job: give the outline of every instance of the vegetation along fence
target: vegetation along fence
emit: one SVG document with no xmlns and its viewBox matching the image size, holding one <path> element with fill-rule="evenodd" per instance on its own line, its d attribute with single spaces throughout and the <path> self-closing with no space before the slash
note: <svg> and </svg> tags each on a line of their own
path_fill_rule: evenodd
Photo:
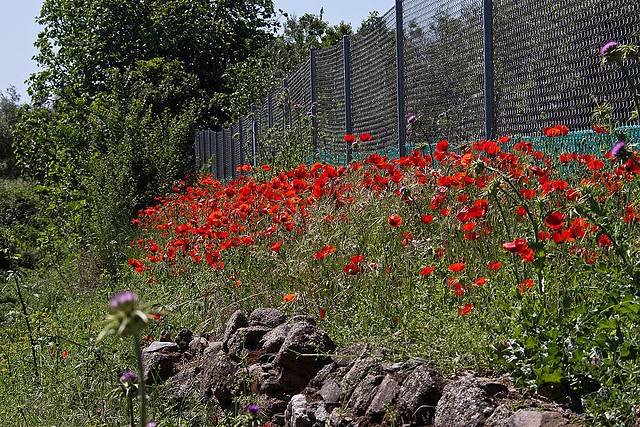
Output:
<svg viewBox="0 0 640 427">
<path fill-rule="evenodd" d="M 619 68 L 600 65 L 599 48 L 611 39 L 624 43 L 637 43 L 640 35 L 640 9 L 637 0 L 397 0 L 395 6 L 382 16 L 370 19 L 354 36 L 345 37 L 342 44 L 310 52 L 309 58 L 285 81 L 281 90 L 268 96 L 261 105 L 254 105 L 251 113 L 223 131 L 202 130 L 196 134 L 195 153 L 199 167 L 209 166 L 210 170 L 219 180 L 235 177 L 237 166 L 247 163 L 260 165 L 293 148 L 308 160 L 345 164 L 355 155 L 376 152 L 397 157 L 419 142 L 446 140 L 457 142 L 507 135 L 537 136 L 543 127 L 561 124 L 572 130 L 591 129 L 593 112 L 597 104 L 607 100 L 613 109 L 613 118 L 624 126 L 632 106 L 629 88 Z M 343 138 L 345 134 L 358 134 L 371 133 L 371 140 L 361 144 L 355 154 Z M 572 139 L 587 145 L 593 134 L 585 131 Z M 631 79 L 639 77 L 638 67 L 630 68 Z M 410 125 L 406 122 L 411 116 L 417 116 Z"/>
</svg>

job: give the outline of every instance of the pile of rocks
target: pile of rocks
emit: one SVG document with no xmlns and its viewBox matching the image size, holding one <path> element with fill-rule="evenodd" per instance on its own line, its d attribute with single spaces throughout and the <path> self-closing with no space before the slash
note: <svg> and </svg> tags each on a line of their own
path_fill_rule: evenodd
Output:
<svg viewBox="0 0 640 427">
<path fill-rule="evenodd" d="M 252 395 L 260 409 L 260 416 L 270 424 L 296 427 L 401 425 L 406 426 L 570 426 L 570 412 L 558 406 L 544 409 L 540 402 L 524 398 L 509 387 L 508 381 L 476 377 L 471 374 L 461 378 L 447 379 L 420 361 L 386 362 L 383 349 L 362 342 L 340 350 L 325 332 L 317 327 L 314 319 L 306 316 L 296 316 L 289 319 L 279 310 L 263 308 L 252 312 L 250 316 L 241 311 L 235 312 L 228 322 L 223 336 L 216 339 L 194 335 L 188 330 L 181 330 L 172 342 L 168 336 L 146 348 L 143 353 L 145 380 L 148 384 L 157 384 L 162 395 L 177 402 L 194 396 L 208 402 L 214 420 L 221 420 L 233 414 L 239 396 Z"/>
</svg>

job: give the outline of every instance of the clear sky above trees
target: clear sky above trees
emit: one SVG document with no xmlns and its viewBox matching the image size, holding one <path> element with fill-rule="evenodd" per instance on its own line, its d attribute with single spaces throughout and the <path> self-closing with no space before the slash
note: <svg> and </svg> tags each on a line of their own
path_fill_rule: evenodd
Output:
<svg viewBox="0 0 640 427">
<path fill-rule="evenodd" d="M 38 52 L 33 45 L 40 30 L 34 19 L 39 14 L 42 4 L 42 0 L 22 0 L 16 2 L 12 1 L 3 6 L 3 12 L 0 16 L 0 58 L 2 58 L 0 68 L 0 90 L 4 90 L 11 85 L 15 86 L 23 102 L 28 100 L 25 81 L 31 74 L 37 71 L 36 62 L 30 59 Z M 282 9 L 291 15 L 301 16 L 306 13 L 318 14 L 322 6 L 324 10 L 323 19 L 333 25 L 343 22 L 351 23 L 355 31 L 371 11 L 378 10 L 382 15 L 395 4 L 392 0 L 370 0 L 366 2 L 333 0 L 313 1 L 285 0 L 274 0 L 275 9 Z"/>
</svg>

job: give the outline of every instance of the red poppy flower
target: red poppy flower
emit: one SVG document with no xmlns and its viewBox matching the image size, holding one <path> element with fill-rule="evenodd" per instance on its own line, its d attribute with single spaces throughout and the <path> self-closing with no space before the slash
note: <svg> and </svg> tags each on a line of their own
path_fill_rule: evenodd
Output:
<svg viewBox="0 0 640 427">
<path fill-rule="evenodd" d="M 362 262 L 363 260 L 363 255 L 359 255 L 352 257 L 350 260 L 351 263 L 355 263 Z"/>
<path fill-rule="evenodd" d="M 522 293 L 526 292 L 532 288 L 533 284 L 533 280 L 529 279 L 527 280 L 525 280 L 517 285 L 517 289 Z"/>
<path fill-rule="evenodd" d="M 393 215 L 388 218 L 388 220 L 389 224 L 393 227 L 398 227 L 402 222 L 402 218 L 398 215 Z"/>
<path fill-rule="evenodd" d="M 446 141 L 441 141 L 437 143 L 436 148 L 436 150 L 441 151 L 445 151 L 448 149 L 449 145 L 448 141 L 444 140 Z"/>
<path fill-rule="evenodd" d="M 326 312 L 325 308 L 322 308 L 320 311 L 320 319 L 321 319 L 325 316 Z"/>
<path fill-rule="evenodd" d="M 356 141 L 356 137 L 353 135 L 346 135 L 345 134 L 344 139 L 347 143 L 354 143 Z"/>
<path fill-rule="evenodd" d="M 371 136 L 371 135 L 367 133 L 364 133 L 359 136 L 360 141 L 365 142 L 370 141 L 372 137 Z"/>
<path fill-rule="evenodd" d="M 462 225 L 461 229 L 467 232 L 470 232 L 474 230 L 476 226 L 476 223 L 472 222 L 470 222 L 463 225 Z"/>
<path fill-rule="evenodd" d="M 497 269 L 501 267 L 502 263 L 499 261 L 491 261 L 493 262 L 489 262 L 487 266 L 490 269 Z"/>
<path fill-rule="evenodd" d="M 514 253 L 518 253 L 523 251 L 527 248 L 527 243 L 526 239 L 522 238 L 519 238 L 512 242 L 507 242 L 502 244 L 502 248 L 510 252 Z"/>
<path fill-rule="evenodd" d="M 479 286 L 485 284 L 486 284 L 486 278 L 482 277 L 480 277 L 476 279 L 474 283 L 475 286 Z"/>
<path fill-rule="evenodd" d="M 464 306 L 464 307 L 459 309 L 458 312 L 460 314 L 467 316 L 469 313 L 472 309 L 472 305 L 473 304 L 469 303 Z"/>
<path fill-rule="evenodd" d="M 545 222 L 546 225 L 553 230 L 556 231 L 564 227 L 565 223 L 564 220 L 563 222 L 564 216 L 559 212 L 554 212 L 552 213 L 546 217 Z"/>
<path fill-rule="evenodd" d="M 288 302 L 292 301 L 295 297 L 297 295 L 293 294 L 287 294 L 283 296 L 283 302 Z"/>
<path fill-rule="evenodd" d="M 463 263 L 453 263 L 455 264 L 450 264 L 448 268 L 450 272 L 451 271 L 454 272 L 458 272 L 464 269 L 467 266 Z"/>
<path fill-rule="evenodd" d="M 608 133 L 610 132 L 604 129 L 603 129 L 596 125 L 595 124 L 593 128 L 596 133 Z"/>
<path fill-rule="evenodd" d="M 612 242 L 608 237 L 606 234 L 602 234 L 598 240 L 598 243 L 600 247 L 607 246 L 611 247 L 613 243 Z"/>
<path fill-rule="evenodd" d="M 353 264 L 348 264 L 344 267 L 343 271 L 345 274 L 350 275 L 356 275 L 359 271 L 359 269 L 357 265 Z"/>
<path fill-rule="evenodd" d="M 433 219 L 433 215 L 424 215 L 422 216 L 421 217 L 421 221 L 424 223 L 430 223 Z"/>
<path fill-rule="evenodd" d="M 435 270 L 435 265 L 434 267 L 428 266 L 424 268 L 420 271 L 420 274 L 424 275 L 428 275 L 429 274 Z"/>
<path fill-rule="evenodd" d="M 282 244 L 282 240 L 278 242 L 272 243 L 268 245 L 269 249 L 274 252 L 279 252 L 280 248 Z"/>
<path fill-rule="evenodd" d="M 134 259 L 129 259 L 131 260 L 128 260 L 129 265 L 135 268 L 137 273 L 142 273 L 144 269 L 144 265 L 138 260 Z"/>
<path fill-rule="evenodd" d="M 524 207 L 520 206 L 517 210 L 517 214 L 520 216 L 522 216 L 526 215 L 526 211 Z"/>
</svg>

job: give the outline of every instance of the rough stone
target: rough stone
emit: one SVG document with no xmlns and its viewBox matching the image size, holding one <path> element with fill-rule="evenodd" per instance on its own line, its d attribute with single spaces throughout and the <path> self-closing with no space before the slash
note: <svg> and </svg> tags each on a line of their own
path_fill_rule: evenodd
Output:
<svg viewBox="0 0 640 427">
<path fill-rule="evenodd" d="M 174 342 L 179 346 L 180 350 L 184 352 L 189 350 L 189 345 L 193 338 L 193 334 L 190 330 L 186 329 L 182 329 L 175 335 Z"/>
<path fill-rule="evenodd" d="M 319 369 L 331 361 L 328 357 L 317 355 L 335 351 L 335 344 L 325 332 L 307 323 L 298 323 L 292 327 L 287 336 L 274 360 L 274 364 L 284 370 L 290 370 L 310 379 L 314 377 Z M 305 354 L 312 354 L 306 357 Z"/>
<path fill-rule="evenodd" d="M 313 317 L 306 315 L 297 315 L 292 317 L 289 321 L 289 323 L 307 323 L 313 326 L 317 326 L 317 322 L 316 321 Z"/>
<path fill-rule="evenodd" d="M 358 383 L 350 397 L 348 403 L 348 408 L 350 408 L 354 415 L 359 416 L 364 415 L 373 398 L 377 388 L 381 383 L 384 377 L 380 375 L 370 372 L 362 381 Z"/>
<path fill-rule="evenodd" d="M 318 392 L 324 401 L 328 404 L 332 405 L 339 404 L 341 401 L 343 396 L 343 392 L 342 388 L 337 380 L 329 379 L 322 386 Z"/>
<path fill-rule="evenodd" d="M 365 414 L 367 415 L 375 417 L 383 415 L 387 410 L 387 405 L 391 405 L 394 401 L 400 389 L 398 382 L 390 375 L 386 375 L 381 384 L 377 387 L 377 391 L 372 400 Z"/>
<path fill-rule="evenodd" d="M 544 412 L 529 410 L 517 410 L 506 422 L 505 427 L 558 427 L 563 426 L 568 427 L 573 425 L 568 421 L 560 414 L 555 412 L 545 411 Z"/>
<path fill-rule="evenodd" d="M 206 338 L 198 336 L 197 336 L 193 338 L 189 344 L 189 352 L 194 356 L 200 355 L 208 345 L 209 344 Z"/>
<path fill-rule="evenodd" d="M 485 423 L 487 416 L 485 411 L 489 408 L 493 408 L 494 406 L 485 390 L 479 383 L 474 375 L 469 375 L 460 380 L 449 383 L 444 388 L 442 396 L 438 402 L 435 415 L 434 424 L 437 427 L 456 427 L 460 426 L 471 427 L 481 426 Z"/>
<path fill-rule="evenodd" d="M 227 350 L 226 343 L 236 331 L 240 328 L 244 328 L 249 327 L 249 322 L 247 316 L 245 312 L 241 310 L 236 310 L 238 311 L 234 312 L 227 323 L 225 331 L 222 340 L 225 351 Z"/>
<path fill-rule="evenodd" d="M 287 324 L 283 324 L 276 327 L 263 336 L 261 340 L 258 345 L 261 349 L 265 350 L 268 353 L 277 353 L 280 349 L 293 325 L 288 323 Z"/>
<path fill-rule="evenodd" d="M 199 369 L 198 367 L 191 367 L 182 370 L 167 380 L 160 391 L 161 395 L 170 397 L 170 398 L 181 401 L 195 393 L 198 387 L 197 381 L 198 377 Z"/>
<path fill-rule="evenodd" d="M 226 343 L 228 353 L 232 355 L 239 356 L 244 351 L 249 352 L 257 350 L 259 348 L 258 344 L 264 335 L 272 329 L 262 326 L 252 326 L 238 329 L 232 334 Z"/>
<path fill-rule="evenodd" d="M 175 374 L 174 365 L 181 360 L 181 355 L 175 352 L 180 349 L 174 342 L 160 342 L 156 341 L 142 351 L 142 359 L 144 380 L 148 384 L 156 384 L 164 381 Z"/>
<path fill-rule="evenodd" d="M 205 351 L 202 357 L 201 367 L 202 371 L 200 376 L 199 389 L 201 396 L 207 399 L 214 398 L 223 409 L 233 407 L 233 396 L 232 391 L 237 383 L 237 368 L 238 364 L 234 361 L 223 351 L 213 352 L 213 348 L 209 347 Z"/>
<path fill-rule="evenodd" d="M 258 308 L 253 311 L 250 316 L 249 321 L 249 326 L 262 326 L 270 328 L 274 328 L 286 322 L 286 316 L 279 310 L 272 308 Z"/>
<path fill-rule="evenodd" d="M 436 373 L 423 365 L 420 365 L 411 371 L 404 381 L 400 389 L 397 401 L 398 414 L 405 423 L 418 422 L 414 417 L 416 408 L 423 406 L 435 408 L 441 396 L 442 391 L 437 380 Z"/>
</svg>

